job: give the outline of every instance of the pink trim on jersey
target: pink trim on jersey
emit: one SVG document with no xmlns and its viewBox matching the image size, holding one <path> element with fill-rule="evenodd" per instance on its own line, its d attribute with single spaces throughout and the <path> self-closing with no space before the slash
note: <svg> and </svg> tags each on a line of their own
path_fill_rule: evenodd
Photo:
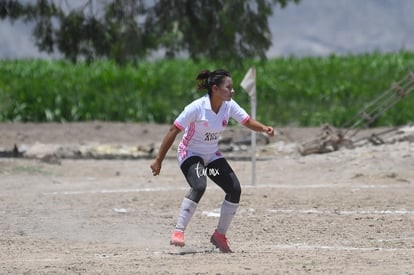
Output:
<svg viewBox="0 0 414 275">
<path fill-rule="evenodd" d="M 189 143 L 193 137 L 195 132 L 195 122 L 192 122 L 190 125 L 186 134 L 183 138 L 182 141 L 179 146 L 180 150 L 180 156 L 182 160 L 187 156 L 187 148 Z"/>
<path fill-rule="evenodd" d="M 174 121 L 174 125 L 182 131 L 185 129 L 184 127 L 180 125 L 177 121 Z"/>
<path fill-rule="evenodd" d="M 245 124 L 250 118 L 249 114 L 241 123 L 241 124 Z"/>
</svg>

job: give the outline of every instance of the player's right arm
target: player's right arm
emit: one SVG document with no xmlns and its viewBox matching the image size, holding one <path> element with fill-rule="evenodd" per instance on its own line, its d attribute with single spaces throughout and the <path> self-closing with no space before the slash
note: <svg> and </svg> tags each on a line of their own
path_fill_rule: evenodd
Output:
<svg viewBox="0 0 414 275">
<path fill-rule="evenodd" d="M 176 137 L 181 130 L 176 126 L 172 124 L 163 139 L 157 155 L 156 157 L 153 161 L 150 166 L 154 177 L 160 174 L 161 166 L 162 162 L 164 159 L 168 151 L 172 145 L 175 140 Z"/>
</svg>

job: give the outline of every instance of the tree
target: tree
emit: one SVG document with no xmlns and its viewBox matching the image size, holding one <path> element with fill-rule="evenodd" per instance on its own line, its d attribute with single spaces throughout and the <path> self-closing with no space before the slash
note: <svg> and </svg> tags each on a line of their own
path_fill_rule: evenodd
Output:
<svg viewBox="0 0 414 275">
<path fill-rule="evenodd" d="M 20 20 L 36 23 L 33 32 L 38 50 L 50 53 L 57 51 L 73 62 L 83 59 L 91 61 L 101 58 L 115 59 L 118 63 L 135 62 L 146 57 L 155 50 L 164 49 L 166 56 L 172 58 L 181 53 L 186 53 L 193 59 L 205 58 L 212 59 L 238 60 L 244 58 L 258 58 L 265 59 L 265 53 L 271 45 L 271 35 L 268 24 L 268 17 L 272 15 L 273 9 L 278 4 L 283 8 L 290 2 L 299 3 L 300 0 L 158 0 L 151 1 L 139 0 L 114 0 L 110 1 L 86 0 L 79 7 L 70 7 L 67 3 L 58 5 L 52 0 L 37 0 L 35 4 L 9 0 L 0 0 L 0 19 Z"/>
<path fill-rule="evenodd" d="M 221 0 L 201 0 L 197 1 L 185 0 L 159 0 L 150 11 L 146 28 L 160 37 L 158 44 L 166 49 L 167 56 L 174 56 L 181 51 L 188 51 L 191 58 L 196 59 L 203 57 L 213 59 L 233 60 L 233 59 L 258 57 L 264 60 L 266 51 L 271 45 L 271 35 L 268 24 L 268 17 L 272 14 L 274 5 L 278 3 L 284 8 L 290 0 L 280 1 L 271 1 L 261 0 L 251 1 L 235 0 L 231 1 Z M 291 1 L 297 3 L 300 1 Z"/>
</svg>

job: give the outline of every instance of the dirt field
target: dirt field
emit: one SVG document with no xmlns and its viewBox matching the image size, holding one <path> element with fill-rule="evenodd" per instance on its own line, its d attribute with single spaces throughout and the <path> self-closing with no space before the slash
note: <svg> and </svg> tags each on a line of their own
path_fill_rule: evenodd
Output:
<svg viewBox="0 0 414 275">
<path fill-rule="evenodd" d="M 149 166 L 152 147 L 156 149 L 168 127 L 164 125 L 90 122 L 69 124 L 26 124 L 6 123 L 0 124 L 0 147 L 9 152 L 15 144 L 29 156 L 22 158 L 0 157 L 0 274 L 414 274 L 414 143 L 400 142 L 376 146 L 368 145 L 351 150 L 346 149 L 327 154 L 300 156 L 296 150 L 298 144 L 316 135 L 318 129 L 280 128 L 267 146 L 260 144 L 257 150 L 256 185 L 251 184 L 251 170 L 250 153 L 245 146 L 238 146 L 236 151 L 226 153 L 243 186 L 241 205 L 227 236 L 235 253 L 222 254 L 212 248 L 209 239 L 217 223 L 217 216 L 224 194 L 210 180 L 206 192 L 186 232 L 186 248 L 177 248 L 169 246 L 169 239 L 175 224 L 180 203 L 187 190 L 187 185 L 178 167 L 173 149 L 165 160 L 160 176 L 153 178 Z M 41 149 L 64 147 L 73 148 L 89 145 L 111 145 L 121 150 L 140 147 L 144 154 L 132 156 L 89 158 L 87 154 L 77 158 L 45 158 Z M 243 138 L 246 133 L 237 128 L 229 130 L 229 134 Z"/>
</svg>

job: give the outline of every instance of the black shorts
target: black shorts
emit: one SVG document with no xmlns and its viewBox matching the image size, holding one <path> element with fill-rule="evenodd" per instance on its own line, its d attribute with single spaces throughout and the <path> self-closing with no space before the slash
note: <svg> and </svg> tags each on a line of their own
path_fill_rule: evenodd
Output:
<svg viewBox="0 0 414 275">
<path fill-rule="evenodd" d="M 207 177 L 208 177 L 219 186 L 221 187 L 226 194 L 225 199 L 230 202 L 235 203 L 239 203 L 240 199 L 241 191 L 240 183 L 232 168 L 228 163 L 225 158 L 220 158 L 213 161 L 206 166 L 205 166 L 202 158 L 198 156 L 193 156 L 186 159 L 181 165 L 181 169 L 187 181 L 191 188 L 185 197 L 198 203 L 206 190 L 207 182 Z"/>
</svg>

